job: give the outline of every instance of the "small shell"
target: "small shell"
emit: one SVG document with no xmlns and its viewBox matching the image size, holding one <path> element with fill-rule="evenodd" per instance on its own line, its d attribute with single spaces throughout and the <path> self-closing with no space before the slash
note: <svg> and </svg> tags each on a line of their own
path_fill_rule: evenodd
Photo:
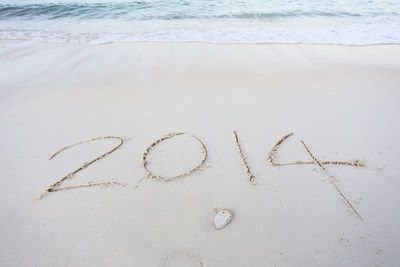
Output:
<svg viewBox="0 0 400 267">
<path fill-rule="evenodd" d="M 220 211 L 219 211 L 214 218 L 214 225 L 217 230 L 221 230 L 222 229 L 228 224 L 232 221 L 233 217 L 232 213 L 229 210 L 225 209 Z"/>
</svg>

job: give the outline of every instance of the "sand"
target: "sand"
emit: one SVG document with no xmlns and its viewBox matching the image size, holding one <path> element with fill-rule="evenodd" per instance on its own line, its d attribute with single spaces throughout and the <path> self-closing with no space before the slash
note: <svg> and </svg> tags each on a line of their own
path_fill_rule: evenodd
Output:
<svg viewBox="0 0 400 267">
<path fill-rule="evenodd" d="M 399 125 L 400 45 L 365 46 L 309 45 L 219 45 L 195 43 L 140 43 L 95 45 L 65 44 L 1 43 L 0 48 L 0 215 L 0 266 L 398 266 L 400 249 L 400 193 L 400 129 Z M 143 154 L 152 143 L 166 134 L 186 132 L 201 138 L 207 149 L 207 163 L 196 173 L 168 182 L 148 177 L 142 163 Z M 173 177 L 189 171 L 203 161 L 204 151 L 199 143 L 188 135 L 181 135 L 158 143 L 147 156 L 148 169 L 162 177 Z M 119 140 L 98 140 L 69 148 L 48 161 L 56 151 L 74 143 L 104 136 L 123 137 L 123 146 L 63 181 L 62 186 L 102 183 L 113 180 L 125 185 L 92 186 L 50 193 L 39 201 L 35 196 L 71 172 L 119 145 Z M 299 140 L 304 141 L 318 162 L 361 160 L 367 167 L 322 164 L 328 173 L 337 178 L 334 182 L 363 218 L 358 218 L 331 184 L 332 180 L 316 163 L 274 167 L 267 161 L 270 151 L 283 135 L 295 133 L 280 145 L 274 159 L 275 163 L 314 162 Z M 223 230 L 213 227 L 214 208 L 231 210 L 235 218 Z M 235 142 L 234 130 L 236 130 L 244 161 Z M 257 185 L 250 183 L 246 169 L 250 170 Z"/>
</svg>

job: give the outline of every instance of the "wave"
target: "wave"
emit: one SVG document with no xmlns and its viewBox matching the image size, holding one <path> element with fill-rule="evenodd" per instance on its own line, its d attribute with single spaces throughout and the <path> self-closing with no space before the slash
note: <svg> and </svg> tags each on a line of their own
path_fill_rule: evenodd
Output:
<svg viewBox="0 0 400 267">
<path fill-rule="evenodd" d="M 22 40 L 45 42 L 94 43 L 116 42 L 163 41 L 185 42 L 194 41 L 217 43 L 331 43 L 356 44 L 400 43 L 400 0 L 358 0 L 346 1 L 324 0 L 153 0 L 27 0 L 0 0 L 0 41 Z"/>
<path fill-rule="evenodd" d="M 399 14 L 393 11 L 362 11 L 354 12 L 335 10 L 330 11 L 318 10 L 313 10 L 309 11 L 305 10 L 297 9 L 278 12 L 251 12 L 243 11 L 233 12 L 230 10 L 218 10 L 212 5 L 201 5 L 198 10 L 195 5 L 191 8 L 183 8 L 185 4 L 181 2 L 179 6 L 174 7 L 173 3 L 162 1 L 157 2 L 133 1 L 135 2 L 87 3 L 75 3 L 53 4 L 49 3 L 39 4 L 6 4 L 0 5 L 0 20 L 18 19 L 27 20 L 46 20 L 69 19 L 87 20 L 106 19 L 139 20 L 170 20 L 193 19 L 224 19 L 228 18 L 243 19 L 273 19 L 286 18 L 309 17 L 327 17 L 331 18 L 362 17 L 395 16 Z M 188 6 L 190 2 L 186 2 Z"/>
</svg>

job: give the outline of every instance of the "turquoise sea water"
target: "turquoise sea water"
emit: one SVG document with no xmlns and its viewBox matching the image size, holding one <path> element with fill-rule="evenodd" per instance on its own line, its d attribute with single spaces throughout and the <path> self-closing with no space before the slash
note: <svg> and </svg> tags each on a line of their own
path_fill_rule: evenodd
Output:
<svg viewBox="0 0 400 267">
<path fill-rule="evenodd" d="M 101 43 L 110 42 L 159 41 L 200 41 L 218 43 L 332 43 L 355 44 L 400 43 L 400 0 L 385 1 L 373 0 L 298 0 L 174 0 L 149 0 L 139 1 L 117 0 L 77 0 L 73 1 L 53 0 L 0 0 L 0 40 L 23 40 L 45 42 Z"/>
</svg>

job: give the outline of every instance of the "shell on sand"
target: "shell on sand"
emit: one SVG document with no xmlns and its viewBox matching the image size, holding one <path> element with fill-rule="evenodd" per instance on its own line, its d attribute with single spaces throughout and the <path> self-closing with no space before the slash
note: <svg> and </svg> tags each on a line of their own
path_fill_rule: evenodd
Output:
<svg viewBox="0 0 400 267">
<path fill-rule="evenodd" d="M 228 224 L 232 221 L 233 217 L 232 213 L 229 210 L 226 209 L 218 211 L 214 218 L 214 225 L 217 230 L 221 230 L 222 229 Z"/>
</svg>

